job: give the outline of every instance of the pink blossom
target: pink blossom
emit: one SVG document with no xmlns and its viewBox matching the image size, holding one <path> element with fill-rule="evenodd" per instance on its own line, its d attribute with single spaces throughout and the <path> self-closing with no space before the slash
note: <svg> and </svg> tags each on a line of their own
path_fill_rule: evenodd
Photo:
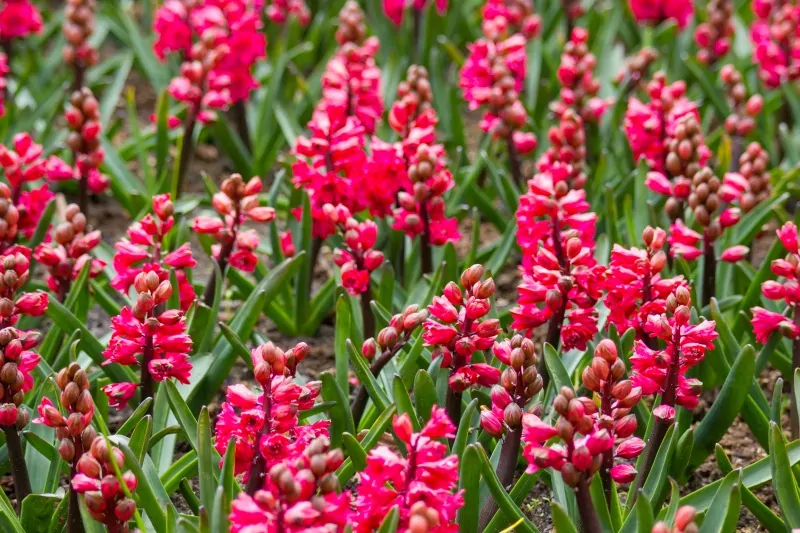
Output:
<svg viewBox="0 0 800 533">
<path fill-rule="evenodd" d="M 36 33 L 40 33 L 43 27 L 43 23 L 42 18 L 36 6 L 29 0 L 5 0 L 0 8 L 0 39 L 5 40 L 24 38 Z"/>
<path fill-rule="evenodd" d="M 724 250 L 720 256 L 721 260 L 732 263 L 738 262 L 744 259 L 749 255 L 750 249 L 746 246 L 740 245 L 736 245 L 731 247 Z"/>
<path fill-rule="evenodd" d="M 458 484 L 458 456 L 447 454 L 447 446 L 439 440 L 455 436 L 455 429 L 443 409 L 434 406 L 429 420 L 419 433 L 414 433 L 408 415 L 395 416 L 393 427 L 398 439 L 404 443 L 408 454 L 405 458 L 395 451 L 384 446 L 377 447 L 368 454 L 366 468 L 361 474 L 355 501 L 355 532 L 360 533 L 372 532 L 379 528 L 383 520 L 392 507 L 398 506 L 400 517 L 398 531 L 410 531 L 409 524 L 412 515 L 435 516 L 437 520 L 428 522 L 428 532 L 441 533 L 457 531 L 456 518 L 457 512 L 463 505 L 463 494 L 456 491 Z"/>
<path fill-rule="evenodd" d="M 691 0 L 677 0 L 673 1 L 663 0 L 629 0 L 629 5 L 636 20 L 642 23 L 657 24 L 670 19 L 677 24 L 679 29 L 683 29 L 688 23 L 693 14 L 693 6 Z"/>
</svg>

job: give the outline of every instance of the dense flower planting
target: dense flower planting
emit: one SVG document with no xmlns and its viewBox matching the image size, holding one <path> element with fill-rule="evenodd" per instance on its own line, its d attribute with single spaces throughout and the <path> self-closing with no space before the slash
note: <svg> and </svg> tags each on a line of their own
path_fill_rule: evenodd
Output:
<svg viewBox="0 0 800 533">
<path fill-rule="evenodd" d="M 68 0 L 62 7 L 32 0 L 0 0 L 0 472 L 5 487 L 0 512 L 2 532 L 101 533 L 453 533 L 457 532 L 712 533 L 800 530 L 800 390 L 800 236 L 797 225 L 800 125 L 800 7 L 796 0 L 467 1 L 168 0 L 153 3 Z"/>
</svg>

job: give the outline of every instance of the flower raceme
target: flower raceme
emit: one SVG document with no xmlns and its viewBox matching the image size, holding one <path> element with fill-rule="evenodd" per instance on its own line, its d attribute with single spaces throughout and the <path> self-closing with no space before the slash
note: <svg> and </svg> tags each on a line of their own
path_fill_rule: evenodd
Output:
<svg viewBox="0 0 800 533">
<path fill-rule="evenodd" d="M 447 454 L 447 445 L 440 440 L 455 437 L 455 429 L 444 409 L 433 406 L 430 418 L 420 432 L 414 434 L 412 423 L 407 413 L 393 419 L 394 433 L 407 449 L 406 458 L 386 446 L 379 446 L 368 453 L 366 469 L 360 474 L 360 481 L 356 495 L 354 520 L 356 533 L 365 533 L 377 530 L 390 510 L 396 505 L 399 510 L 399 523 L 397 531 L 404 532 L 427 531 L 433 533 L 442 533 L 459 531 L 455 521 L 457 512 L 464 505 L 462 491 L 456 492 L 458 484 L 458 456 Z"/>
<path fill-rule="evenodd" d="M 612 479 L 618 483 L 629 483 L 635 478 L 636 470 L 625 461 L 636 458 L 646 446 L 643 440 L 633 435 L 637 427 L 636 417 L 631 411 L 641 399 L 642 391 L 640 387 L 634 386 L 630 380 L 625 379 L 625 364 L 618 356 L 617 348 L 613 341 L 604 338 L 596 347 L 591 363 L 583 370 L 582 381 L 585 386 L 599 396 L 601 406 L 595 415 L 595 427 L 606 429 L 614 440 L 614 449 L 605 452 L 600 472 L 606 486 L 610 487 L 607 479 Z M 615 459 L 622 461 L 615 464 Z"/>
<path fill-rule="evenodd" d="M 496 384 L 500 376 L 500 370 L 487 364 L 470 364 L 472 356 L 475 352 L 490 349 L 500 331 L 499 320 L 490 318 L 486 318 L 491 309 L 490 299 L 495 291 L 494 279 L 490 278 L 482 281 L 483 267 L 479 265 L 473 265 L 463 272 L 460 279 L 463 289 L 453 281 L 444 287 L 443 295 L 434 297 L 432 304 L 427 307 L 431 317 L 423 323 L 423 338 L 426 346 L 434 347 L 433 358 L 442 357 L 441 367 L 451 369 L 449 381 L 450 389 L 459 394 L 472 385 L 490 386 Z"/>
<path fill-rule="evenodd" d="M 85 182 L 89 190 L 94 193 L 102 193 L 108 188 L 110 183 L 108 178 L 98 170 L 104 159 L 104 152 L 100 144 L 100 135 L 102 130 L 99 104 L 90 89 L 85 87 L 73 93 L 70 99 L 70 103 L 65 112 L 65 117 L 70 130 L 66 143 L 75 156 L 75 168 L 70 178 Z"/>
<path fill-rule="evenodd" d="M 39 342 L 40 336 L 37 332 L 25 332 L 12 327 L 4 327 L 0 332 L 0 380 L 0 425 L 5 427 L 14 426 L 18 429 L 25 427 L 29 419 L 27 410 L 20 406 L 24 400 L 24 394 L 33 388 L 34 380 L 32 372 L 39 362 L 39 355 L 32 351 Z"/>
<path fill-rule="evenodd" d="M 311 13 L 304 0 L 269 0 L 269 4 L 265 9 L 266 16 L 272 22 L 276 24 L 284 24 L 292 17 L 296 18 L 302 26 L 307 26 L 311 19 Z M 256 7 L 261 7 L 258 2 Z"/>
<path fill-rule="evenodd" d="M 153 214 L 147 214 L 139 221 L 133 223 L 127 231 L 127 237 L 122 239 L 115 244 L 116 252 L 113 263 L 116 275 L 111 281 L 111 286 L 122 292 L 128 293 L 140 273 L 155 272 L 161 281 L 169 280 L 170 274 L 162 264 L 172 268 L 176 274 L 182 310 L 188 310 L 195 298 L 195 291 L 186 274 L 186 270 L 195 267 L 196 263 L 188 243 L 166 254 L 165 238 L 174 226 L 173 211 L 174 207 L 169 194 L 153 196 Z"/>
<path fill-rule="evenodd" d="M 767 299 L 775 301 L 783 300 L 789 310 L 789 315 L 793 314 L 794 318 L 759 307 L 752 308 L 753 318 L 751 322 L 758 342 L 764 344 L 768 342 L 770 336 L 775 332 L 794 340 L 800 338 L 800 326 L 797 319 L 800 314 L 800 252 L 798 248 L 798 227 L 792 222 L 786 222 L 777 232 L 778 237 L 788 254 L 782 259 L 776 259 L 771 264 L 771 271 L 780 281 L 768 280 L 762 283 L 761 289 L 763 294 Z"/>
<path fill-rule="evenodd" d="M 256 230 L 242 230 L 241 225 L 248 221 L 259 223 L 271 222 L 276 216 L 273 208 L 260 206 L 258 195 L 262 189 L 262 180 L 255 176 L 245 183 L 240 174 L 234 174 L 223 182 L 220 192 L 215 193 L 212 199 L 212 204 L 220 217 L 201 216 L 194 219 L 193 228 L 196 233 L 212 235 L 217 242 L 212 247 L 212 254 L 223 270 L 228 263 L 233 267 L 246 272 L 253 272 L 258 261 L 254 252 L 260 241 Z"/>
<path fill-rule="evenodd" d="M 629 6 L 636 20 L 641 23 L 655 25 L 667 20 L 674 21 L 680 30 L 686 27 L 693 14 L 693 6 L 691 0 L 629 0 Z"/>
<path fill-rule="evenodd" d="M 0 40 L 7 41 L 21 38 L 25 38 L 33 34 L 40 33 L 43 27 L 42 17 L 34 3 L 29 0 L 5 0 L 0 8 Z"/>
<path fill-rule="evenodd" d="M 644 327 L 650 314 L 660 314 L 665 311 L 666 299 L 679 286 L 688 286 L 682 275 L 664 279 L 661 274 L 666 264 L 666 254 L 663 249 L 666 239 L 666 233 L 663 229 L 648 227 L 643 231 L 644 249 L 634 248 L 627 249 L 617 244 L 613 245 L 605 283 L 606 295 L 604 301 L 609 311 L 608 322 L 616 327 L 620 333 L 633 326 L 639 339 L 646 339 Z"/>
<path fill-rule="evenodd" d="M 328 421 L 307 425 L 298 425 L 298 412 L 312 407 L 320 391 L 320 382 L 310 382 L 305 385 L 298 384 L 294 380 L 297 365 L 309 354 L 309 347 L 304 343 L 300 343 L 290 350 L 285 352 L 271 343 L 267 343 L 251 351 L 254 368 L 254 375 L 262 390 L 259 395 L 242 384 L 229 386 L 215 429 L 215 448 L 224 456 L 232 438 L 235 449 L 235 472 L 244 474 L 248 494 L 253 495 L 264 486 L 269 469 L 285 460 L 289 461 L 296 457 L 316 438 L 328 434 Z"/>
<path fill-rule="evenodd" d="M 115 472 L 123 469 L 125 457 L 120 448 L 109 446 L 104 436 L 97 436 L 77 462 L 77 474 L 72 477 L 71 486 L 73 490 L 83 495 L 87 510 L 94 519 L 107 527 L 109 532 L 120 533 L 129 533 L 128 521 L 132 518 L 136 508 L 134 500 L 129 495 L 138 487 L 138 480 L 130 469 L 121 473 L 121 483 Z"/>
<path fill-rule="evenodd" d="M 402 24 L 405 12 L 408 7 L 412 7 L 415 11 L 424 11 L 430 3 L 434 3 L 437 13 L 442 16 L 446 13 L 448 5 L 448 0 L 436 0 L 432 2 L 428 0 L 382 0 L 383 9 L 386 17 L 390 19 L 394 25 L 398 26 Z"/>
<path fill-rule="evenodd" d="M 368 292 L 370 288 L 370 274 L 384 262 L 384 256 L 382 252 L 373 249 L 376 243 L 378 228 L 376 223 L 370 219 L 360 222 L 353 218 L 348 209 L 343 206 L 333 206 L 327 203 L 322 210 L 330 217 L 330 223 L 334 224 L 343 238 L 345 248 L 335 248 L 333 258 L 335 264 L 341 269 L 342 285 L 351 295 L 355 296 Z"/>
<path fill-rule="evenodd" d="M 600 87 L 599 81 L 594 77 L 593 72 L 596 65 L 596 57 L 588 50 L 588 30 L 577 26 L 572 31 L 570 39 L 565 45 L 557 75 L 561 88 L 559 95 L 560 99 L 550 104 L 556 116 L 560 116 L 569 108 L 573 109 L 585 122 L 596 123 L 605 112 L 609 104 L 603 100 L 597 97 Z"/>
<path fill-rule="evenodd" d="M 530 334 L 532 330 L 549 321 L 552 323 L 546 340 L 555 346 L 561 339 L 564 349 L 584 348 L 597 331 L 597 314 L 593 307 L 601 296 L 604 268 L 598 265 L 594 257 L 594 243 L 596 215 L 591 212 L 583 190 L 570 190 L 565 181 L 555 181 L 552 173 L 539 173 L 529 181 L 529 191 L 521 197 L 517 215 L 517 241 L 522 250 L 523 281 L 518 288 L 518 306 L 512 309 L 513 329 Z"/>
<path fill-rule="evenodd" d="M 753 47 L 753 63 L 758 66 L 759 78 L 769 89 L 774 89 L 786 82 L 794 82 L 800 78 L 800 6 L 792 2 L 775 2 L 764 0 L 758 0 L 751 3 L 756 19 L 750 27 L 750 36 Z"/>
<path fill-rule="evenodd" d="M 244 0 L 202 0 L 198 2 L 190 2 L 186 0 L 168 0 L 157 10 L 153 26 L 157 36 L 154 46 L 155 55 L 163 60 L 169 52 L 180 53 L 184 61 L 181 70 L 181 76 L 173 79 L 168 90 L 173 97 L 190 105 L 197 112 L 202 110 L 198 118 L 203 122 L 215 119 L 214 110 L 224 109 L 231 103 L 245 99 L 258 86 L 252 74 L 252 69 L 255 63 L 266 56 L 266 39 L 261 30 L 261 19 L 252 2 Z"/>
<path fill-rule="evenodd" d="M 138 273 L 133 285 L 139 294 L 133 307 L 124 306 L 117 317 L 112 318 L 112 334 L 107 348 L 103 353 L 106 360 L 103 364 L 139 365 L 142 370 L 142 385 L 144 397 L 153 395 L 152 381 L 160 382 L 172 377 L 184 384 L 188 383 L 192 366 L 189 356 L 193 342 L 186 332 L 186 320 L 181 310 L 160 311 L 160 306 L 168 301 L 173 289 L 169 280 L 161 280 L 155 271 Z M 134 384 L 112 384 L 103 388 L 113 406 L 120 408 L 125 406 L 135 391 Z"/>
<path fill-rule="evenodd" d="M 523 413 L 531 399 L 543 388 L 543 380 L 536 370 L 539 360 L 534 351 L 534 342 L 520 335 L 516 335 L 511 339 L 495 343 L 492 350 L 496 358 L 507 366 L 501 373 L 498 384 L 493 387 L 491 393 L 491 408 L 481 411 L 481 425 L 486 432 L 496 438 L 502 437 L 507 430 L 515 431 L 521 427 Z"/>
<path fill-rule="evenodd" d="M 317 531 L 330 531 L 341 532 L 350 521 L 350 492 L 341 492 L 335 472 L 345 459 L 340 449 L 331 449 L 327 437 L 317 437 L 291 458 L 277 463 L 270 468 L 265 485 L 253 494 L 241 493 L 233 502 L 230 516 L 231 533 L 287 533 Z"/>
<path fill-rule="evenodd" d="M 631 383 L 636 387 L 640 387 L 644 395 L 662 394 L 661 404 L 653 410 L 653 415 L 660 421 L 671 423 L 674 419 L 676 405 L 692 410 L 697 406 L 702 384 L 698 379 L 687 377 L 688 370 L 701 362 L 704 358 L 706 351 L 713 348 L 713 344 L 718 335 L 715 329 L 715 322 L 702 319 L 699 324 L 694 325 L 690 324 L 691 310 L 691 299 L 689 291 L 686 287 L 680 286 L 666 300 L 665 313 L 650 315 L 644 327 L 645 332 L 651 337 L 662 340 L 667 346 L 663 349 L 650 349 L 641 339 L 635 342 L 634 353 L 630 358 L 632 369 Z"/>
<path fill-rule="evenodd" d="M 491 40 L 497 42 L 513 34 L 520 33 L 528 40 L 532 39 L 538 34 L 541 24 L 541 18 L 535 13 L 532 0 L 487 0 L 482 9 L 482 30 L 485 36 Z"/>
<path fill-rule="evenodd" d="M 100 274 L 105 265 L 104 261 L 92 258 L 90 252 L 101 243 L 101 232 L 97 230 L 85 233 L 87 223 L 86 218 L 76 204 L 69 204 L 65 211 L 65 221 L 58 225 L 52 233 L 53 243 L 40 244 L 35 250 L 33 255 L 36 260 L 50 270 L 47 280 L 48 288 L 57 294 L 62 302 L 65 297 L 73 281 L 79 276 L 85 265 L 89 263 L 89 277 L 95 277 Z"/>
<path fill-rule="evenodd" d="M 42 316 L 47 309 L 49 300 L 48 294 L 44 292 L 38 292 L 20 293 L 30 276 L 30 263 L 29 258 L 31 254 L 29 249 L 18 245 L 12 250 L 8 250 L 5 255 L 0 256 L 0 329 L 16 325 L 21 315 L 34 316 Z"/>
<path fill-rule="evenodd" d="M 96 64 L 99 56 L 97 49 L 92 46 L 89 40 L 94 31 L 95 25 L 95 14 L 96 4 L 95 0 L 67 0 L 62 31 L 67 42 L 64 47 L 62 53 L 65 62 L 76 67 L 82 71 Z"/>
</svg>

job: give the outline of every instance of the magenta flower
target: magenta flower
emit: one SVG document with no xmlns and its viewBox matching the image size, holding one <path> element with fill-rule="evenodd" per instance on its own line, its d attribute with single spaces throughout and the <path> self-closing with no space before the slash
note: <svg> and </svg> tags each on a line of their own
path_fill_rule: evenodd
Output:
<svg viewBox="0 0 800 533">
<path fill-rule="evenodd" d="M 127 496 L 116 475 L 117 469 L 122 470 L 125 462 L 123 453 L 116 447 L 109 447 L 104 436 L 97 436 L 77 461 L 77 473 L 73 475 L 70 483 L 72 490 L 83 495 L 87 510 L 95 520 L 107 526 L 110 531 L 126 531 L 128 521 L 132 518 L 136 508 L 135 501 Z M 127 469 L 121 476 L 128 493 L 132 493 L 138 485 L 138 480 L 131 471 Z"/>
<path fill-rule="evenodd" d="M 345 248 L 335 248 L 333 258 L 334 262 L 341 270 L 342 285 L 351 295 L 355 296 L 368 292 L 370 288 L 370 274 L 384 263 L 384 256 L 382 252 L 373 249 L 376 243 L 378 228 L 376 223 L 371 220 L 357 221 L 344 206 L 333 206 L 327 203 L 322 209 L 330 218 L 330 223 L 336 226 L 343 239 Z"/>
<path fill-rule="evenodd" d="M 262 189 L 262 180 L 255 176 L 245 183 L 240 174 L 234 174 L 223 182 L 220 192 L 215 193 L 212 199 L 212 204 L 220 217 L 199 216 L 194 220 L 193 229 L 196 233 L 212 235 L 218 243 L 212 245 L 212 255 L 218 262 L 223 272 L 227 264 L 242 271 L 253 272 L 258 261 L 254 251 L 261 241 L 253 229 L 245 231 L 240 228 L 245 222 L 266 223 L 275 219 L 275 212 L 273 208 L 260 206 L 258 195 Z"/>
<path fill-rule="evenodd" d="M 315 531 L 329 531 L 342 532 L 347 524 L 351 524 L 350 492 L 339 492 L 340 487 L 335 472 L 344 459 L 340 449 L 329 449 L 330 443 L 326 437 L 319 437 L 308 444 L 290 459 L 275 464 L 269 471 L 265 487 L 251 493 L 241 493 L 233 502 L 230 516 L 231 533 L 295 533 Z"/>
<path fill-rule="evenodd" d="M 126 293 L 133 287 L 136 278 L 140 273 L 155 272 L 161 281 L 169 280 L 169 271 L 163 267 L 162 263 L 174 269 L 178 283 L 181 307 L 186 312 L 196 297 L 194 289 L 186 276 L 185 269 L 193 268 L 196 264 L 188 243 L 165 255 L 164 240 L 174 225 L 173 211 L 174 207 L 169 194 L 163 194 L 153 197 L 153 207 L 155 216 L 148 214 L 139 221 L 133 223 L 127 231 L 127 238 L 123 238 L 115 244 L 116 253 L 113 264 L 116 275 L 111 281 L 111 286 L 120 291 Z"/>
<path fill-rule="evenodd" d="M 688 286 L 683 277 L 662 278 L 661 274 L 666 264 L 666 255 L 663 249 L 666 238 L 664 230 L 647 226 L 643 233 L 645 249 L 636 248 L 626 249 L 616 243 L 613 247 L 605 284 L 606 291 L 605 304 L 609 311 L 608 322 L 616 327 L 617 331 L 621 333 L 632 327 L 637 331 L 637 338 L 645 338 L 644 326 L 650 314 L 662 314 L 665 310 L 666 299 L 679 286 Z"/>
<path fill-rule="evenodd" d="M 31 390 L 34 384 L 33 371 L 40 361 L 39 355 L 32 351 L 39 342 L 40 336 L 37 332 L 26 332 L 5 325 L 0 331 L 0 353 L 2 353 L 4 363 L 0 366 L 0 370 L 11 376 L 0 385 L 0 391 L 2 391 L 2 403 L 0 403 L 0 426 L 16 426 L 20 429 L 27 425 L 28 419 L 28 411 L 23 408 L 18 409 L 23 402 L 25 393 Z"/>
<path fill-rule="evenodd" d="M 580 26 L 573 29 L 561 57 L 561 63 L 557 71 L 557 77 L 561 85 L 560 99 L 552 103 L 551 107 L 557 116 L 561 116 L 568 109 L 575 111 L 585 122 L 592 123 L 598 122 L 608 107 L 609 103 L 597 97 L 600 87 L 600 83 L 594 76 L 594 69 L 596 65 L 596 59 L 593 54 L 588 51 L 588 31 Z"/>
<path fill-rule="evenodd" d="M 401 25 L 404 17 L 405 11 L 409 6 L 418 11 L 424 11 L 429 3 L 435 3 L 436 10 L 439 15 L 445 15 L 448 5 L 448 0 L 435 0 L 435 2 L 428 0 L 382 0 L 383 11 L 386 16 L 393 24 L 397 26 Z"/>
<path fill-rule="evenodd" d="M 629 0 L 629 6 L 634 16 L 638 22 L 648 24 L 658 24 L 666 20 L 673 20 L 677 25 L 679 29 L 683 29 L 688 23 L 693 14 L 693 5 L 691 0 L 677 0 L 673 1 L 665 0 Z"/>
<path fill-rule="evenodd" d="M 546 341 L 556 346 L 560 339 L 565 350 L 574 348 L 585 349 L 586 343 L 597 333 L 597 314 L 593 306 L 601 298 L 604 269 L 594 258 L 594 243 L 596 215 L 590 212 L 584 190 L 569 190 L 565 181 L 557 181 L 551 173 L 539 173 L 529 181 L 529 191 L 521 197 L 517 215 L 517 241 L 522 250 L 523 281 L 518 288 L 518 306 L 510 311 L 514 320 L 511 328 L 529 334 L 543 323 L 552 322 Z"/>
<path fill-rule="evenodd" d="M 307 425 L 298 425 L 298 412 L 312 408 L 320 391 L 319 382 L 310 382 L 303 386 L 294 381 L 296 366 L 310 353 L 306 343 L 300 343 L 286 353 L 269 342 L 253 350 L 251 354 L 255 370 L 255 377 L 262 389 L 261 394 L 257 394 L 243 384 L 229 386 L 215 429 L 215 448 L 224 456 L 232 437 L 235 448 L 235 472 L 243 474 L 250 494 L 264 487 L 266 473 L 275 465 L 298 456 L 317 437 L 328 435 L 328 421 Z"/>
<path fill-rule="evenodd" d="M 23 38 L 42 31 L 43 26 L 42 18 L 36 6 L 29 0 L 5 0 L 0 8 L 0 40 L 7 40 Z"/>
<path fill-rule="evenodd" d="M 758 67 L 760 80 L 769 88 L 774 89 L 788 81 L 793 82 L 800 79 L 800 6 L 790 2 L 761 1 L 753 1 L 752 7 L 756 18 L 750 29 L 750 35 L 753 46 L 753 63 Z"/>
<path fill-rule="evenodd" d="M 377 530 L 392 507 L 398 506 L 400 514 L 399 532 L 418 531 L 420 525 L 425 527 L 424 532 L 441 533 L 458 531 L 458 525 L 454 523 L 458 511 L 463 505 L 463 494 L 456 491 L 458 484 L 458 456 L 447 454 L 447 446 L 439 440 L 454 437 L 455 429 L 444 410 L 434 406 L 429 420 L 419 433 L 413 433 L 411 421 L 407 414 L 394 418 L 393 427 L 396 437 L 405 444 L 408 456 L 404 457 L 384 446 L 373 449 L 367 457 L 367 467 L 361 474 L 355 501 L 355 532 L 365 533 Z"/>
<path fill-rule="evenodd" d="M 482 11 L 483 20 L 482 29 L 485 36 L 491 40 L 496 42 L 516 33 L 521 33 L 525 38 L 530 40 L 538 34 L 541 24 L 541 19 L 534 11 L 534 6 L 532 0 L 487 0 L 484 4 Z"/>
<path fill-rule="evenodd" d="M 453 395 L 458 401 L 453 400 L 453 411 L 448 402 L 448 413 L 455 425 L 460 420 L 461 404 L 461 393 L 469 386 L 475 384 L 486 386 L 494 385 L 500 377 L 500 371 L 488 365 L 471 365 L 472 355 L 477 351 L 487 350 L 491 347 L 500 331 L 499 320 L 487 317 L 491 309 L 490 299 L 496 290 L 493 278 L 481 281 L 484 272 L 482 265 L 473 265 L 463 272 L 460 279 L 463 290 L 454 282 L 450 282 L 444 287 L 443 296 L 434 296 L 432 304 L 427 307 L 431 317 L 423 323 L 425 345 L 434 347 L 433 358 L 442 357 L 441 366 L 450 369 L 448 396 Z"/>
<path fill-rule="evenodd" d="M 266 8 L 266 14 L 270 21 L 277 24 L 284 24 L 290 17 L 294 17 L 299 21 L 301 25 L 306 26 L 310 21 L 311 17 L 311 13 L 304 0 L 271 0 L 269 4 Z"/>
<path fill-rule="evenodd" d="M 630 358 L 633 372 L 631 378 L 632 384 L 640 388 L 645 395 L 662 394 L 661 406 L 653 413 L 656 417 L 670 424 L 674 417 L 676 404 L 688 409 L 695 409 L 702 386 L 701 381 L 686 376 L 687 371 L 701 362 L 704 358 L 706 351 L 714 348 L 713 342 L 718 336 L 715 330 L 715 322 L 702 319 L 698 325 L 689 324 L 691 299 L 688 289 L 680 286 L 666 299 L 666 313 L 650 315 L 644 327 L 645 332 L 651 337 L 662 340 L 666 345 L 666 349 L 651 349 L 640 340 L 635 341 L 634 354 Z"/>
</svg>

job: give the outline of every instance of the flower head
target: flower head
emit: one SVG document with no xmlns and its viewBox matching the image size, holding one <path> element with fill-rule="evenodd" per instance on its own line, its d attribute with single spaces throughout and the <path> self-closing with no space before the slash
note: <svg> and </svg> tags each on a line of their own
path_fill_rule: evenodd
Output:
<svg viewBox="0 0 800 533">
<path fill-rule="evenodd" d="M 36 33 L 40 33 L 43 27 L 42 17 L 37 8 L 30 0 L 5 0 L 0 8 L 0 39 L 5 40 L 24 38 Z"/>
<path fill-rule="evenodd" d="M 693 6 L 691 0 L 677 0 L 673 1 L 665 0 L 629 0 L 629 5 L 632 12 L 637 21 L 647 24 L 658 24 L 666 20 L 671 20 L 675 22 L 679 29 L 683 29 L 688 23 L 693 14 Z"/>
</svg>

